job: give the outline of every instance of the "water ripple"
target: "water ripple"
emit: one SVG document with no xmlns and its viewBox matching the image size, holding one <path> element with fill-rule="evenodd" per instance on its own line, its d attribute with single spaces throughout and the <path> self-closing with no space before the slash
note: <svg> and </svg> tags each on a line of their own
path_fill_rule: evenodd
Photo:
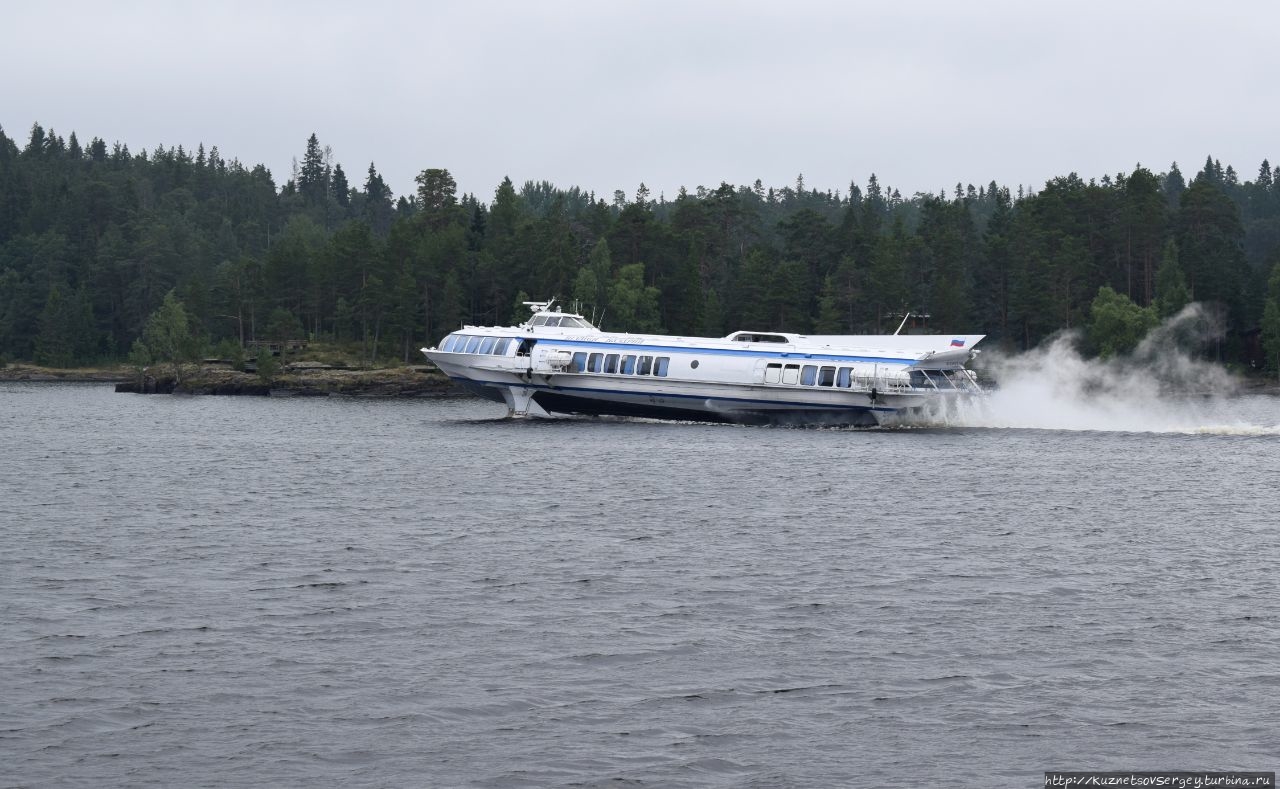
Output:
<svg viewBox="0 0 1280 789">
<path fill-rule="evenodd" d="M 1032 785 L 1046 769 L 1271 769 L 1280 750 L 1280 673 L 1274 669 L 1280 606 L 1270 580 L 1277 556 L 1274 439 L 1264 431 L 1189 433 L 975 429 L 783 430 L 608 420 L 506 421 L 488 403 L 119 396 L 98 386 L 1 384 L 0 585 L 4 705 L 0 705 L 2 786 L 597 786 Z M 1231 404 L 1250 424 L 1280 424 L 1275 401 L 1256 397 Z"/>
</svg>

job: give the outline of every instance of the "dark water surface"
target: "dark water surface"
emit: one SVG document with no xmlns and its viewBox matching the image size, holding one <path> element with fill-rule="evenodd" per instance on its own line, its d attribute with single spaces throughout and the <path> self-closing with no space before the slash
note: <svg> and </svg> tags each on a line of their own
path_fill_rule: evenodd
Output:
<svg viewBox="0 0 1280 789">
<path fill-rule="evenodd" d="M 800 430 L 617 421 L 516 422 L 487 402 L 130 396 L 101 386 L 0 384 L 0 786 L 1010 786 L 1040 786 L 1045 769 L 1276 769 L 1280 760 L 1279 403 L 1266 397 L 1233 401 L 1220 429 L 1180 433 L 968 429 Z"/>
</svg>

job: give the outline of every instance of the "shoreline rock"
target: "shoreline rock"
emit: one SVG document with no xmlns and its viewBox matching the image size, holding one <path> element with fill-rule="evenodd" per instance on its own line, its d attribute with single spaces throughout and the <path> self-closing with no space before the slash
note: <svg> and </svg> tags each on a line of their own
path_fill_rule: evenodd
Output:
<svg viewBox="0 0 1280 789">
<path fill-rule="evenodd" d="M 47 368 L 24 364 L 14 364 L 7 366 L 0 366 L 0 381 L 60 382 L 73 383 L 104 383 L 125 381 L 131 378 L 131 373 L 125 368 Z"/>
<path fill-rule="evenodd" d="M 170 374 L 147 376 L 140 382 L 133 377 L 117 383 L 115 390 L 122 393 L 294 397 L 317 397 L 334 396 L 399 398 L 467 396 L 439 371 L 422 366 L 365 370 L 348 370 L 313 368 L 290 369 L 266 383 L 256 375 L 219 367 L 205 366 L 179 382 Z"/>
<path fill-rule="evenodd" d="M 0 381 L 51 383 L 115 383 L 116 392 L 151 394 L 200 394 L 234 396 L 337 396 L 398 398 L 411 397 L 463 397 L 471 396 L 456 386 L 436 368 L 425 365 L 371 369 L 345 369 L 305 362 L 290 365 L 270 382 L 265 382 L 255 374 L 235 371 L 223 364 L 208 364 L 189 368 L 180 385 L 171 372 L 156 368 L 139 381 L 135 372 L 127 368 L 46 368 L 25 364 L 0 365 Z"/>
</svg>

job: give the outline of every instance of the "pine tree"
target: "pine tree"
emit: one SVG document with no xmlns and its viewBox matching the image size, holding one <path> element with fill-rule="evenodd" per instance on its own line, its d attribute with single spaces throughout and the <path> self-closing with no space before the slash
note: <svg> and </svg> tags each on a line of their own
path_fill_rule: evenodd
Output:
<svg viewBox="0 0 1280 789">
<path fill-rule="evenodd" d="M 308 139 L 303 161 L 297 175 L 297 187 L 300 194 L 309 205 L 322 205 L 329 191 L 329 185 L 326 177 L 323 152 L 318 142 L 316 134 L 312 133 Z"/>
<path fill-rule="evenodd" d="M 426 212 L 442 212 L 456 205 L 456 182 L 450 174 L 447 169 L 425 169 L 414 179 L 419 184 L 417 194 L 420 207 Z"/>
<path fill-rule="evenodd" d="M 1232 326 L 1243 322 L 1249 272 L 1242 245 L 1244 234 L 1238 207 L 1223 190 L 1206 178 L 1198 178 L 1183 194 L 1177 220 L 1177 246 L 1179 263 L 1186 276 L 1190 290 L 1197 301 L 1217 301 L 1228 305 Z"/>
<path fill-rule="evenodd" d="M 364 218 L 375 235 L 384 238 L 390 229 L 394 213 L 392 201 L 392 192 L 378 173 L 372 161 L 368 169 L 364 190 L 365 195 L 364 212 Z"/>
<path fill-rule="evenodd" d="M 1180 203 L 1181 196 L 1187 186 L 1175 160 L 1171 166 L 1170 171 L 1164 176 L 1162 187 L 1167 203 L 1171 208 L 1176 208 Z"/>
<path fill-rule="evenodd" d="M 340 164 L 334 166 L 330 186 L 334 199 L 339 206 L 347 209 L 350 205 L 350 201 L 349 184 Z"/>
<path fill-rule="evenodd" d="M 47 141 L 45 130 L 40 124 L 36 123 L 32 126 L 27 145 L 23 152 L 24 156 L 31 158 L 42 158 L 45 153 Z"/>
<path fill-rule="evenodd" d="M 1129 293 L 1130 297 L 1149 305 L 1153 297 L 1155 271 L 1166 229 L 1166 206 L 1157 176 L 1139 165 L 1128 178 L 1121 181 L 1122 197 L 1121 219 L 1124 245 L 1122 251 L 1129 270 L 1138 272 L 1140 285 Z"/>
</svg>

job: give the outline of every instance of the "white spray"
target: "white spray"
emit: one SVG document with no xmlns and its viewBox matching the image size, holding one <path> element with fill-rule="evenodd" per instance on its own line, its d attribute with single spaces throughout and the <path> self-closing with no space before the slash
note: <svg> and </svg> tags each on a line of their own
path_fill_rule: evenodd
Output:
<svg viewBox="0 0 1280 789">
<path fill-rule="evenodd" d="M 1062 332 L 1037 349 L 1014 356 L 994 356 L 985 360 L 984 369 L 997 384 L 985 397 L 960 402 L 927 419 L 928 424 L 971 427 L 1148 432 L 1280 434 L 1280 402 L 1268 397 L 1266 413 L 1242 415 L 1232 406 L 1241 382 L 1220 365 L 1196 357 L 1185 349 L 1203 347 L 1221 337 L 1221 324 L 1194 303 L 1150 332 L 1133 353 L 1109 359 L 1086 359 L 1077 351 L 1078 332 Z"/>
</svg>

